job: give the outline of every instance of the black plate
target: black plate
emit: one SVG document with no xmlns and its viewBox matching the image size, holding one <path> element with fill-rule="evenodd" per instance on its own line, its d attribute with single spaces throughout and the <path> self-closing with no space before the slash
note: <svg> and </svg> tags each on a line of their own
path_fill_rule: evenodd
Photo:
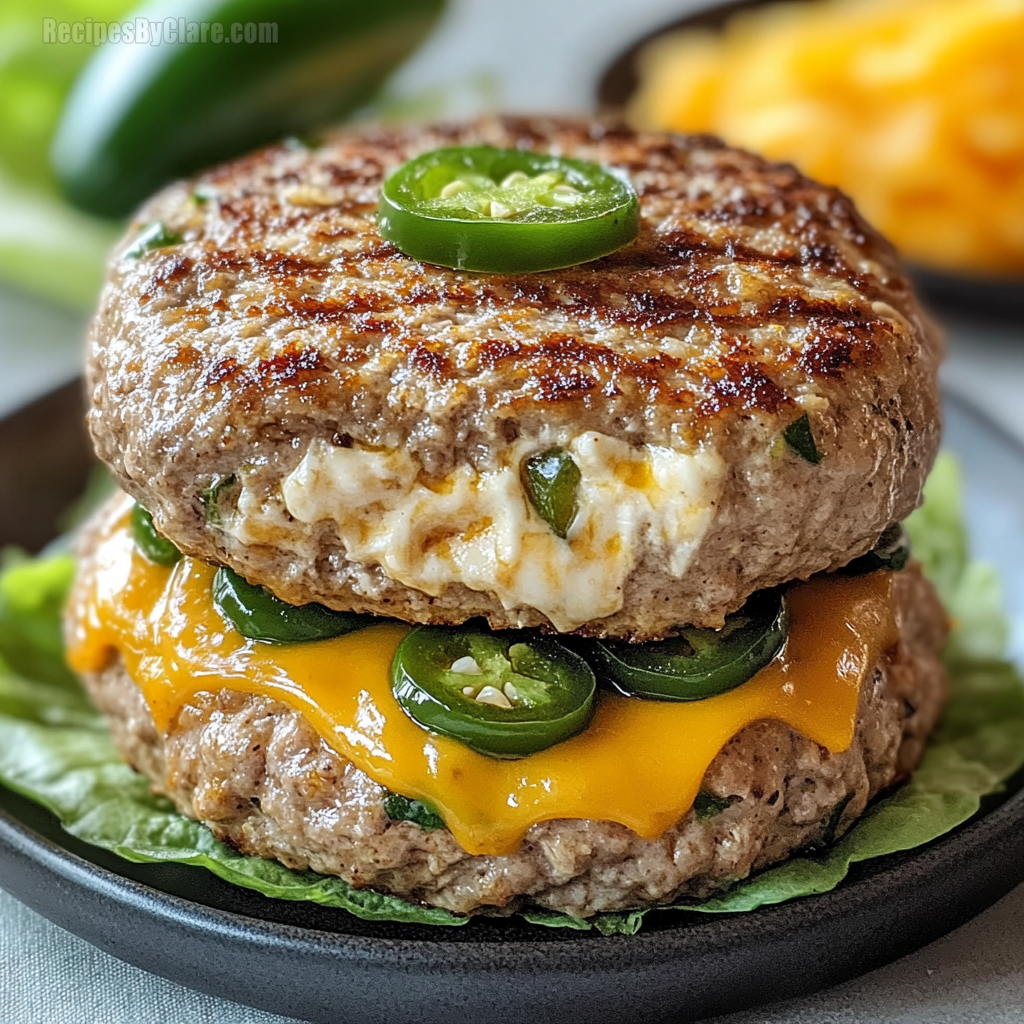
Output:
<svg viewBox="0 0 1024 1024">
<path fill-rule="evenodd" d="M 969 314 L 997 323 L 1019 323 L 1024 315 L 1024 279 L 973 277 L 920 266 L 910 266 L 909 270 L 918 289 L 937 310 Z M 725 3 L 716 4 L 680 18 L 648 33 L 630 45 L 606 68 L 597 85 L 597 98 L 599 109 L 608 112 L 618 111 L 625 105 L 639 86 L 638 59 L 641 52 L 654 39 L 677 30 L 690 28 L 721 29 L 734 14 L 779 0 L 732 0 Z"/>
<path fill-rule="evenodd" d="M 51 920 L 120 959 L 193 988 L 281 1014 L 322 1022 L 444 1023 L 555 1022 L 688 1021 L 805 993 L 857 976 L 920 947 L 979 913 L 1024 879 L 1024 795 L 1018 778 L 1003 801 L 989 800 L 982 815 L 928 846 L 854 866 L 849 878 L 833 892 L 733 916 L 670 912 L 649 914 L 639 935 L 622 937 L 544 929 L 516 920 L 478 920 L 456 929 L 365 922 L 327 907 L 273 900 L 229 885 L 203 870 L 176 865 L 135 865 L 69 837 L 47 811 L 0 788 L 0 886 Z M 80 391 L 71 386 L 0 424 L 0 453 L 20 446 L 26 453 L 17 464 L 0 463 L 0 523 L 19 522 L 27 544 L 32 519 L 51 525 L 59 497 L 58 476 L 72 493 L 88 473 L 89 459 L 72 426 L 81 416 Z M 26 475 L 48 485 L 45 501 L 22 489 Z"/>
</svg>

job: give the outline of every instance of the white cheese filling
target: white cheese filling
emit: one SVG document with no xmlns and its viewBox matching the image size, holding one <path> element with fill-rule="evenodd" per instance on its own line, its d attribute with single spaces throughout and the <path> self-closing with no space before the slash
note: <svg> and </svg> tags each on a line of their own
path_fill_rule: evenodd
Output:
<svg viewBox="0 0 1024 1024">
<path fill-rule="evenodd" d="M 565 445 L 580 469 L 579 511 L 565 539 L 557 537 L 531 506 L 520 482 L 521 461 L 547 446 L 522 440 L 508 449 L 497 468 L 480 471 L 464 464 L 442 481 L 427 480 L 416 458 L 402 450 L 384 452 L 338 447 L 322 440 L 312 443 L 297 468 L 280 483 L 286 512 L 303 524 L 333 521 L 349 561 L 379 565 L 391 579 L 435 597 L 453 583 L 496 595 L 507 611 L 528 607 L 540 611 L 562 632 L 621 610 L 624 585 L 643 553 L 651 554 L 674 576 L 682 576 L 710 524 L 724 483 L 724 464 L 715 451 L 700 447 L 689 454 L 651 445 L 638 448 L 596 432 L 583 433 Z M 232 533 L 243 541 L 269 512 L 266 499 L 243 488 Z"/>
</svg>

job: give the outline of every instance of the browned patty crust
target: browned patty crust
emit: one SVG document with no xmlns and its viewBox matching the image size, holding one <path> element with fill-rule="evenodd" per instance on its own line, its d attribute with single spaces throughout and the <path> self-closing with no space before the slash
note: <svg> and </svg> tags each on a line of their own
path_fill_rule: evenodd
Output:
<svg viewBox="0 0 1024 1024">
<path fill-rule="evenodd" d="M 848 751 L 833 755 L 778 721 L 761 721 L 744 729 L 724 747 L 706 772 L 702 788 L 731 805 L 716 815 L 700 818 L 692 810 L 658 840 L 644 840 L 623 826 L 605 821 L 555 820 L 532 826 L 519 850 L 507 856 L 474 856 L 465 852 L 446 829 L 427 831 L 410 822 L 391 822 L 384 811 L 384 790 L 322 741 L 302 716 L 278 702 L 226 689 L 200 694 L 182 709 L 164 737 L 157 734 L 143 697 L 118 660 L 86 679 L 90 692 L 111 721 L 114 737 L 127 760 L 150 778 L 156 791 L 167 794 L 182 813 L 207 823 L 215 835 L 248 854 L 275 858 L 292 867 L 339 875 L 358 887 L 368 886 L 461 913 L 534 904 L 579 916 L 669 902 L 682 896 L 705 897 L 724 884 L 776 862 L 823 838 L 836 808 L 843 808 L 835 832 L 841 835 L 863 811 L 869 799 L 912 772 L 944 703 L 945 675 L 937 656 L 946 636 L 946 618 L 932 588 L 914 565 L 897 575 L 896 598 L 901 641 L 883 657 L 862 690 L 855 737 Z"/>
<path fill-rule="evenodd" d="M 189 553 L 233 567 L 293 603 L 312 601 L 416 621 L 447 622 L 485 614 L 495 627 L 550 624 L 546 613 L 456 581 L 432 594 L 394 579 L 377 564 L 350 558 L 333 521 L 299 522 L 281 503 L 281 482 L 316 444 L 413 453 L 427 486 L 465 465 L 485 473 L 513 445 L 594 431 L 630 445 L 716 451 L 724 468 L 709 524 L 683 572 L 668 571 L 665 551 L 640 544 L 635 565 L 621 585 L 621 609 L 578 627 L 584 632 L 653 637 L 682 622 L 717 625 L 753 591 L 845 564 L 915 506 L 939 441 L 936 370 L 941 348 L 889 246 L 861 219 L 847 196 L 709 138 L 640 133 L 596 122 L 545 118 L 501 118 L 424 128 L 370 129 L 329 136 L 320 148 L 275 146 L 164 190 L 141 211 L 135 224 L 160 219 L 185 242 L 131 260 L 115 253 L 89 344 L 90 427 L 100 456 L 112 467 L 122 487 L 152 511 L 158 527 Z M 381 180 L 404 159 L 437 146 L 480 142 L 567 153 L 627 172 L 640 197 L 642 227 L 638 240 L 608 257 L 566 270 L 517 276 L 479 275 L 420 264 L 381 240 L 374 218 Z M 783 429 L 806 411 L 824 461 L 814 466 L 778 444 Z M 242 480 L 266 516 L 262 535 L 231 532 Z M 217 515 L 210 516 L 203 490 L 234 475 Z"/>
</svg>

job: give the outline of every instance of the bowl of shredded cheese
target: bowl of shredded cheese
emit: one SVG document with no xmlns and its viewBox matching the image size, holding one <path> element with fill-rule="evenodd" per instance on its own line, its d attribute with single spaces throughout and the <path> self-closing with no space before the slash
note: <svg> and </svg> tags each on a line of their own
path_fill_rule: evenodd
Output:
<svg viewBox="0 0 1024 1024">
<path fill-rule="evenodd" d="M 638 43 L 607 71 L 598 94 L 602 105 L 623 107 L 628 120 L 638 127 L 710 133 L 774 159 L 792 161 L 808 175 L 850 192 L 867 218 L 894 241 L 932 295 L 1006 308 L 1024 303 L 1024 0 L 802 0 L 785 3 L 742 0 L 688 17 Z"/>
</svg>

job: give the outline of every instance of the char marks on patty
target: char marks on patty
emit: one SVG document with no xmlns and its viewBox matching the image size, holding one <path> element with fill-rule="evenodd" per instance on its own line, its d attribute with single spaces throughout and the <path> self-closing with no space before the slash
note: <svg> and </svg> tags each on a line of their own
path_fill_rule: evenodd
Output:
<svg viewBox="0 0 1024 1024">
<path fill-rule="evenodd" d="M 670 552 L 638 534 L 631 571 L 615 584 L 620 608 L 574 626 L 584 632 L 644 638 L 662 635 L 676 623 L 717 625 L 753 591 L 843 564 L 870 547 L 884 527 L 913 509 L 939 440 L 936 371 L 940 348 L 889 245 L 865 224 L 845 195 L 708 138 L 645 134 L 592 122 L 547 118 L 491 118 L 465 124 L 361 131 L 331 136 L 317 149 L 275 146 L 165 190 L 140 212 L 138 223 L 159 218 L 186 241 L 131 261 L 115 256 L 89 345 L 90 430 L 124 488 L 151 510 L 160 529 L 191 554 L 230 565 L 294 603 L 310 601 L 426 622 L 451 622 L 482 614 L 496 626 L 572 626 L 578 622 L 457 574 L 435 589 L 350 554 L 331 521 L 299 522 L 280 497 L 281 484 L 317 441 L 416 454 L 427 486 L 441 487 L 462 466 L 486 474 L 516 445 L 561 443 L 593 431 L 631 446 L 715 452 L 723 465 L 711 517 L 693 551 L 669 573 Z M 381 240 L 374 221 L 380 182 L 400 162 L 437 146 L 478 143 L 536 148 L 609 164 L 630 176 L 640 196 L 642 227 L 636 242 L 598 261 L 553 272 L 516 276 L 480 275 L 420 264 Z M 234 473 L 264 517 L 259 529 L 232 531 L 205 518 L 201 491 Z M 782 429 L 806 412 L 826 461 L 815 468 L 776 448 Z M 226 493 L 228 528 L 238 491 Z"/>
</svg>

